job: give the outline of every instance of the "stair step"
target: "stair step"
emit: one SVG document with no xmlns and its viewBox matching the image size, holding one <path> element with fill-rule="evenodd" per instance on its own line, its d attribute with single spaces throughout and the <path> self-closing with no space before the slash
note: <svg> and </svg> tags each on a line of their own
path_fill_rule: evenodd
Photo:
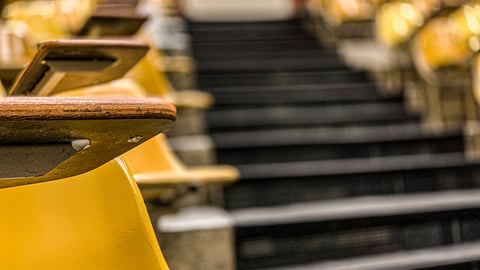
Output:
<svg viewBox="0 0 480 270">
<path fill-rule="evenodd" d="M 226 107 L 231 108 L 235 105 L 253 105 L 257 106 L 277 104 L 316 104 L 321 105 L 334 102 L 357 102 L 362 101 L 364 102 L 386 100 L 400 100 L 400 97 L 386 97 L 379 95 L 378 91 L 372 83 L 347 83 L 343 84 L 334 84 L 330 85 L 316 84 L 282 85 L 237 87 L 233 86 L 227 87 L 210 87 L 209 91 L 215 98 L 215 108 L 221 108 Z"/>
<path fill-rule="evenodd" d="M 238 87 L 243 86 L 263 86 L 309 84 L 325 84 L 323 85 L 365 82 L 368 78 L 366 72 L 358 71 L 338 70 L 340 71 L 331 71 L 287 72 L 267 72 L 263 73 L 259 72 L 243 74 L 203 74 L 200 70 L 198 79 L 200 88 L 208 91 L 210 87 L 223 87 L 234 86 Z"/>
<path fill-rule="evenodd" d="M 442 154 L 426 154 L 369 158 L 351 159 L 332 160 L 316 161 L 306 161 L 282 163 L 257 164 L 237 165 L 242 172 L 242 179 L 267 179 L 275 177 L 280 177 L 284 178 L 313 176 L 336 175 L 342 175 L 366 173 L 397 170 L 413 170 L 421 168 L 438 168 L 461 165 L 465 162 L 464 153 L 444 153 Z"/>
<path fill-rule="evenodd" d="M 236 228 L 237 263 L 238 269 L 255 269 L 281 265 L 337 260 L 377 254 L 387 254 L 392 252 L 411 251 L 471 242 L 480 240 L 480 190 L 470 190 L 409 195 L 394 195 L 305 204 L 233 211 Z"/>
<path fill-rule="evenodd" d="M 214 94 L 218 105 L 206 115 L 217 149 L 218 160 L 223 163 L 237 164 L 241 174 L 241 180 L 225 189 L 226 207 L 231 210 L 236 222 L 237 269 L 328 269 L 335 270 L 420 269 L 479 269 L 480 253 L 480 162 L 466 162 L 463 151 L 463 139 L 460 130 L 438 134 L 426 133 L 417 122 L 417 118 L 404 111 L 401 97 L 381 97 L 365 72 L 347 70 L 339 57 L 317 44 L 314 38 L 305 33 L 299 20 L 285 22 L 208 24 L 190 24 L 194 54 L 198 61 L 199 87 Z"/>
<path fill-rule="evenodd" d="M 273 106 L 256 108 L 234 109 L 215 109 L 206 113 L 209 128 L 212 133 L 228 130 L 254 128 L 282 127 L 284 128 L 317 125 L 327 126 L 330 125 L 350 124 L 366 122 L 376 123 L 400 121 L 416 119 L 414 115 L 408 115 L 405 111 L 402 103 L 396 101 L 392 102 L 382 101 L 384 102 L 372 102 L 355 104 L 335 105 L 317 106 L 311 105 Z"/>
<path fill-rule="evenodd" d="M 187 26 L 192 37 L 195 42 L 214 42 L 245 40 L 251 41 L 266 40 L 270 41 L 287 40 L 312 39 L 303 32 L 299 30 L 301 26 L 300 21 L 296 20 L 296 21 L 275 22 L 263 23 L 189 23 Z"/>
<path fill-rule="evenodd" d="M 197 59 L 200 57 L 206 59 L 211 56 L 222 55 L 222 56 L 241 53 L 245 53 L 258 55 L 275 53 L 280 53 L 292 51 L 303 52 L 317 52 L 322 53 L 327 51 L 321 48 L 318 42 L 314 37 L 310 39 L 292 40 L 282 40 L 274 42 L 264 41 L 249 41 L 221 42 L 201 42 L 197 40 L 193 40 L 192 46 L 193 52 L 193 56 Z"/>
<path fill-rule="evenodd" d="M 341 62 L 341 58 L 333 51 L 327 51 L 315 49 L 311 50 L 281 50 L 283 51 L 275 50 L 261 52 L 250 50 L 246 50 L 242 50 L 234 51 L 231 50 L 227 52 L 221 53 L 205 54 L 200 54 L 195 57 L 196 61 L 201 63 L 215 60 L 228 61 L 234 61 L 241 60 L 247 57 L 257 57 L 257 60 L 263 60 L 268 61 L 273 59 L 280 58 L 292 60 L 296 60 L 298 57 L 298 61 L 303 60 L 308 60 L 309 57 L 316 59 L 327 60 L 333 61 L 334 60 Z"/>
<path fill-rule="evenodd" d="M 245 54 L 225 55 L 217 57 L 211 57 L 202 61 L 200 57 L 197 63 L 198 71 L 203 74 L 210 73 L 225 73 L 246 72 L 287 71 L 298 71 L 321 70 L 332 70 L 345 68 L 344 64 L 340 59 L 323 54 L 299 55 L 292 57 L 285 53 L 275 55 L 251 55 Z"/>
<path fill-rule="evenodd" d="M 320 269 L 325 270 L 374 270 L 397 269 L 439 270 L 478 270 L 480 267 L 480 241 L 473 242 L 441 247 L 423 249 L 411 251 L 396 252 L 378 255 L 363 256 L 358 258 L 321 263 L 316 263 L 283 267 L 267 268 L 262 270 L 316 270 Z"/>
<path fill-rule="evenodd" d="M 246 164 L 276 162 L 282 162 L 349 158 L 376 157 L 394 155 L 419 154 L 450 152 L 463 152 L 464 141 L 461 131 L 429 134 L 423 130 L 419 124 L 405 124 L 403 125 L 387 125 L 372 127 L 319 128 L 290 129 L 243 132 L 235 132 L 215 133 L 211 135 L 215 143 L 217 162 L 227 164 Z"/>
<path fill-rule="evenodd" d="M 269 164 L 237 165 L 241 175 L 240 181 L 225 188 L 225 204 L 228 209 L 237 209 L 256 206 L 268 206 L 309 201 L 315 201 L 373 195 L 414 193 L 432 191 L 476 188 L 480 187 L 480 163 L 466 162 L 463 153 L 444 153 L 434 154 L 395 156 L 376 158 L 351 159 L 320 161 L 288 162 Z"/>
</svg>

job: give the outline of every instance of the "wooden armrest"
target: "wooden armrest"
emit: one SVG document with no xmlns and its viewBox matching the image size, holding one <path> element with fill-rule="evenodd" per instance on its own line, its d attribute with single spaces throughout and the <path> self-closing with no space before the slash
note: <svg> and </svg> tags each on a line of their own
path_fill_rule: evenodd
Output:
<svg viewBox="0 0 480 270">
<path fill-rule="evenodd" d="M 43 96 L 55 94 L 63 91 L 107 82 L 121 77 L 129 70 L 145 55 L 148 50 L 148 46 L 140 42 L 129 40 L 57 40 L 53 41 L 47 41 L 40 44 L 37 52 L 30 64 L 22 72 L 10 91 L 10 95 L 39 95 Z"/>
<path fill-rule="evenodd" d="M 160 57 L 158 57 L 157 66 L 158 69 L 163 72 L 186 73 L 190 73 L 195 71 L 196 67 L 195 61 L 192 57 L 186 56 L 169 56 L 163 55 Z"/>
<path fill-rule="evenodd" d="M 0 188 L 29 184 L 74 176 L 91 170 L 118 156 L 170 127 L 175 117 L 175 110 L 174 106 L 161 99 L 114 99 L 39 97 L 9 97 L 0 100 Z"/>
<path fill-rule="evenodd" d="M 189 108 L 195 108 L 204 110 L 208 109 L 213 105 L 214 101 L 214 97 L 209 93 L 196 90 L 184 90 L 180 91 L 172 91 L 165 96 L 170 99 L 177 107 L 182 108 L 182 107 Z"/>
<path fill-rule="evenodd" d="M 227 184 L 236 181 L 239 177 L 239 173 L 237 169 L 231 166 L 225 165 L 218 165 L 214 166 L 206 166 L 185 168 L 181 170 L 171 171 L 162 171 L 143 173 L 134 174 L 135 179 L 140 186 L 144 188 L 146 187 L 175 186 L 181 184 L 193 184 L 197 183 L 206 184 Z"/>
</svg>

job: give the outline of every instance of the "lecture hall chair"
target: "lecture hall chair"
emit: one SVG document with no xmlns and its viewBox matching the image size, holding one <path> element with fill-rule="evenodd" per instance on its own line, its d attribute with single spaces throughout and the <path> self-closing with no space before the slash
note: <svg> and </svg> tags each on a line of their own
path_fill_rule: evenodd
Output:
<svg viewBox="0 0 480 270">
<path fill-rule="evenodd" d="M 163 100 L 153 99 L 122 100 L 118 99 L 80 99 L 58 98 L 9 97 L 0 100 L 0 125 L 2 129 L 0 199 L 4 206 L 0 208 L 2 246 L 0 250 L 0 267 L 6 269 L 168 269 L 158 245 L 141 196 L 130 170 L 123 160 L 115 157 L 171 126 L 175 116 L 175 108 Z M 131 135 L 142 136 L 142 141 L 131 142 Z"/>
</svg>

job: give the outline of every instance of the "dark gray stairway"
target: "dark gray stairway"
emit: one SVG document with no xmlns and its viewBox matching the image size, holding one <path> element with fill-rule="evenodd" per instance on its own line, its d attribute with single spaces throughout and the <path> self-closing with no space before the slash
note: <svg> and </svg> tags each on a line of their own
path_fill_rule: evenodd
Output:
<svg viewBox="0 0 480 270">
<path fill-rule="evenodd" d="M 216 106 L 206 114 L 211 135 L 216 145 L 218 162 L 237 165 L 241 173 L 241 180 L 225 189 L 225 205 L 236 220 L 237 269 L 477 269 L 480 255 L 480 188 L 480 164 L 466 161 L 464 157 L 464 143 L 461 131 L 438 133 L 427 132 L 420 124 L 417 117 L 405 112 L 402 98 L 397 96 L 382 96 L 366 73 L 348 69 L 335 53 L 322 48 L 313 37 L 304 32 L 301 19 L 281 22 L 243 23 L 189 23 L 193 55 L 197 61 L 199 88 L 216 96 Z"/>
</svg>

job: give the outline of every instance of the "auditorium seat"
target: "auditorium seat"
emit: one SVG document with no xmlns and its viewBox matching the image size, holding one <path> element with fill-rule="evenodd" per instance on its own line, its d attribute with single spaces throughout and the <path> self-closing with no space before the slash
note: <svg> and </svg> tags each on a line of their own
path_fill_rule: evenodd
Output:
<svg viewBox="0 0 480 270">
<path fill-rule="evenodd" d="M 168 269 L 159 248 L 142 199 L 131 174 L 122 159 L 112 159 L 137 144 L 127 142 L 131 133 L 138 134 L 146 139 L 161 132 L 171 125 L 175 115 L 174 107 L 162 100 L 142 99 L 132 101 L 125 100 L 9 97 L 0 100 L 0 113 L 2 132 L 1 159 L 2 163 L 1 200 L 5 206 L 0 211 L 2 218 L 2 239 L 1 258 L 3 267 L 14 269 L 83 269 L 87 268 L 118 269 Z M 57 159 L 68 152 L 72 155 L 58 163 Z M 65 149 L 59 149 L 64 144 Z M 69 151 L 67 145 L 74 151 Z"/>
<path fill-rule="evenodd" d="M 471 62 L 478 49 L 476 45 L 478 38 L 478 18 L 476 11 L 479 7 L 477 3 L 473 2 L 464 5 L 449 14 L 432 19 L 420 30 L 413 40 L 412 51 L 415 66 L 422 78 L 426 83 L 427 113 L 425 117 L 428 124 L 435 128 L 453 128 L 461 126 L 467 121 L 478 120 L 477 107 L 473 94 Z"/>
</svg>

